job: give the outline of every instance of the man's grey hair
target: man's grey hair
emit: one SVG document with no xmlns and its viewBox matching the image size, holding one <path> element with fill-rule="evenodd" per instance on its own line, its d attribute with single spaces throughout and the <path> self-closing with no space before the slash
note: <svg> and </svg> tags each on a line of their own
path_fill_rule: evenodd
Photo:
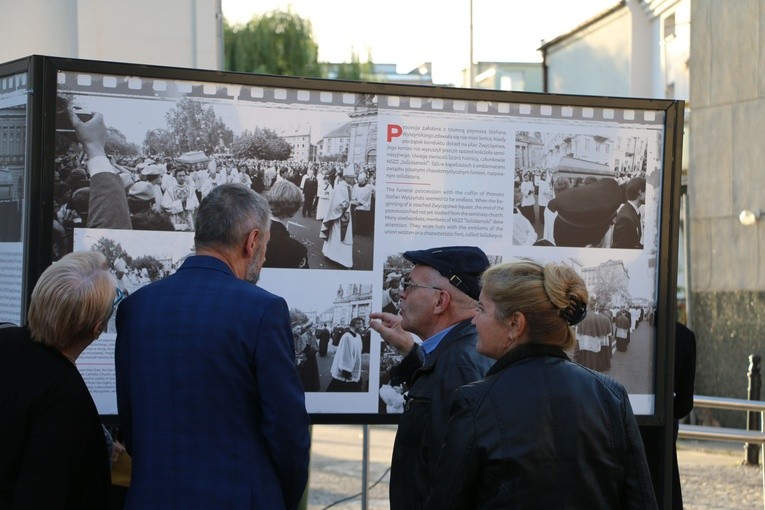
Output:
<svg viewBox="0 0 765 510">
<path fill-rule="evenodd" d="M 224 184 L 216 187 L 203 199 L 196 214 L 196 225 L 194 241 L 196 250 L 207 248 L 228 248 L 233 247 L 240 243 L 248 233 L 254 229 L 264 232 L 270 230 L 270 210 L 266 199 L 249 188 L 239 184 Z"/>
</svg>

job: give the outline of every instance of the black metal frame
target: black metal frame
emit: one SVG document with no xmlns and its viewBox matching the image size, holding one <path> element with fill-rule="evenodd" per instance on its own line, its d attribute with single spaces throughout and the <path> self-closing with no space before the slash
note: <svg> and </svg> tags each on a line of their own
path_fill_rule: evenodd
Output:
<svg viewBox="0 0 765 510">
<path fill-rule="evenodd" d="M 35 55 L 0 65 L 0 77 L 23 72 L 29 74 L 27 165 L 26 198 L 29 205 L 24 254 L 25 268 L 23 294 L 27 304 L 34 284 L 44 268 L 51 264 L 53 172 L 55 121 L 56 76 L 59 71 L 108 74 L 149 78 L 324 91 L 524 104 L 664 111 L 665 115 L 663 161 L 658 258 L 657 344 L 655 374 L 655 414 L 638 416 L 639 425 L 667 426 L 671 416 L 674 339 L 674 320 L 676 281 L 677 262 L 683 117 L 684 101 L 495 91 L 432 86 L 312 79 L 213 71 L 83 60 Z M 313 423 L 396 423 L 398 415 L 321 413 L 312 415 Z"/>
</svg>

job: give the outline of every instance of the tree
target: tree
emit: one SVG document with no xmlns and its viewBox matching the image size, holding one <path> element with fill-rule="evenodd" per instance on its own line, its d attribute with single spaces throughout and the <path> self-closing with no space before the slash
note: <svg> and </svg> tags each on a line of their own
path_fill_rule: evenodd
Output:
<svg viewBox="0 0 765 510">
<path fill-rule="evenodd" d="M 139 271 L 145 268 L 150 279 L 153 281 L 157 280 L 162 272 L 163 268 L 163 264 L 153 256 L 149 255 L 145 255 L 135 259 L 131 265 L 134 268 Z"/>
<path fill-rule="evenodd" d="M 143 144 L 143 148 L 144 154 L 162 156 L 176 154 L 180 154 L 175 138 L 167 129 L 153 129 L 146 132 L 145 138 Z"/>
<path fill-rule="evenodd" d="M 309 322 L 308 316 L 301 310 L 297 308 L 293 308 L 289 310 L 292 325 L 293 324 L 304 324 Z"/>
<path fill-rule="evenodd" d="M 233 140 L 233 131 L 227 127 L 221 118 L 216 116 L 212 105 L 205 109 L 202 103 L 191 98 L 186 97 L 179 100 L 173 109 L 167 112 L 166 117 L 170 135 L 174 141 L 173 144 L 178 153 L 200 150 L 208 154 L 212 154 L 222 139 L 224 145 L 230 145 Z M 146 139 L 144 145 L 148 144 Z"/>
<path fill-rule="evenodd" d="M 232 145 L 232 152 L 235 157 L 246 158 L 252 158 L 264 160 L 286 160 L 290 157 L 292 150 L 291 146 L 284 139 L 280 137 L 272 130 L 265 128 L 257 128 L 252 132 L 246 130 L 239 136 L 235 140 Z"/>
<path fill-rule="evenodd" d="M 111 127 L 107 127 L 105 145 L 105 150 L 107 154 L 119 154 L 125 156 L 137 156 L 139 153 L 138 147 L 133 143 L 128 142 L 126 137 L 123 133 L 116 129 Z"/>
<path fill-rule="evenodd" d="M 352 49 L 350 63 L 340 64 L 338 65 L 336 79 L 341 80 L 360 80 L 373 81 L 375 80 L 373 63 L 372 62 L 371 53 L 368 53 L 366 62 L 361 63 L 358 54 Z"/>
<path fill-rule="evenodd" d="M 114 267 L 114 263 L 117 258 L 122 258 L 129 266 L 133 260 L 128 253 L 122 247 L 120 243 L 106 237 L 102 237 L 92 246 L 91 250 L 101 252 L 106 257 L 109 267 Z"/>
<path fill-rule="evenodd" d="M 274 10 L 262 16 L 256 16 L 244 26 L 233 27 L 224 22 L 224 65 L 226 70 L 290 76 L 321 77 L 321 68 L 318 63 L 318 46 L 314 40 L 310 21 L 302 18 L 288 7 L 288 11 Z"/>
</svg>

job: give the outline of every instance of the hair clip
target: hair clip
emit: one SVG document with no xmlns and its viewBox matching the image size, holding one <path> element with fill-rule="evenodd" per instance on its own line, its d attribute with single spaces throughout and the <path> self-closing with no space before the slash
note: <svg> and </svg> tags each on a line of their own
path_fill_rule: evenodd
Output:
<svg viewBox="0 0 765 510">
<path fill-rule="evenodd" d="M 566 308 L 559 311 L 559 315 L 571 326 L 573 326 L 579 323 L 586 317 L 587 313 L 586 304 L 582 303 L 576 303 L 571 306 Z"/>
</svg>

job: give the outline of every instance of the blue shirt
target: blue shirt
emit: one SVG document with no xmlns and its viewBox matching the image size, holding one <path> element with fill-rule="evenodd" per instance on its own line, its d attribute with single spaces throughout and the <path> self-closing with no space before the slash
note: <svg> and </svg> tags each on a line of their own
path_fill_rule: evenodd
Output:
<svg viewBox="0 0 765 510">
<path fill-rule="evenodd" d="M 440 342 L 451 330 L 456 325 L 452 325 L 439 332 L 434 335 L 423 341 L 421 346 L 425 353 L 426 357 L 436 349 Z"/>
</svg>

